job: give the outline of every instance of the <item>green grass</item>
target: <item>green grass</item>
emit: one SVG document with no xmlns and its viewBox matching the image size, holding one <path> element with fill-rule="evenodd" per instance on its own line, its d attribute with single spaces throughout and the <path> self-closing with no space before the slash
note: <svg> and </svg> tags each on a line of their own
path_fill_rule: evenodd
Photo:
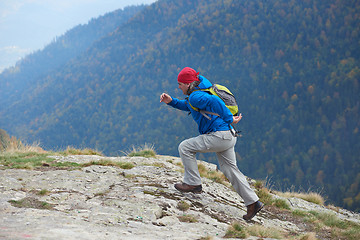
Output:
<svg viewBox="0 0 360 240">
<path fill-rule="evenodd" d="M 53 205 L 46 202 L 40 201 L 34 198 L 26 197 L 28 198 L 26 198 L 19 200 L 10 200 L 9 202 L 12 206 L 20 208 L 28 208 L 45 209 L 49 210 L 53 209 Z"/>
<path fill-rule="evenodd" d="M 319 212 L 315 211 L 309 211 L 307 212 L 305 211 L 296 210 L 291 213 L 295 216 L 298 216 L 303 218 L 305 222 L 313 225 L 316 232 L 328 231 L 330 230 L 332 240 L 333 239 L 343 239 L 356 240 L 360 239 L 360 224 L 338 218 L 334 213 Z"/>
<path fill-rule="evenodd" d="M 273 201 L 273 205 L 275 205 L 277 207 L 281 209 L 285 209 L 290 210 L 290 207 L 286 200 L 282 199 L 276 199 Z"/>
<path fill-rule="evenodd" d="M 94 161 L 87 163 L 80 164 L 71 162 L 59 162 L 47 156 L 53 155 L 57 155 L 57 153 L 49 152 L 45 153 L 27 152 L 0 152 L 0 165 L 2 165 L 0 168 L 7 169 L 27 169 L 31 170 L 49 168 L 55 168 L 71 170 L 80 169 L 89 166 L 94 165 L 111 166 L 118 167 L 124 169 L 130 169 L 134 167 L 133 163 L 127 162 L 118 162 L 107 160 Z"/>
<path fill-rule="evenodd" d="M 51 192 L 46 189 L 43 189 L 41 190 L 36 194 L 43 196 L 47 195 Z"/>
<path fill-rule="evenodd" d="M 295 216 L 301 217 L 305 217 L 309 214 L 305 211 L 299 210 L 294 210 L 293 212 L 292 210 L 292 215 Z"/>
<path fill-rule="evenodd" d="M 1 152 L 0 155 L 0 164 L 4 166 L 6 168 L 15 168 L 28 169 L 32 169 L 51 164 L 51 162 L 54 160 L 47 157 L 48 155 L 47 153 L 25 152 L 26 153 L 18 152 Z"/>
<path fill-rule="evenodd" d="M 283 199 L 277 199 L 279 198 L 274 199 L 267 188 L 261 187 L 261 188 L 257 190 L 257 194 L 261 202 L 262 202 L 266 205 L 272 205 L 280 209 L 283 209 L 290 210 L 290 207 L 287 201 Z"/>
</svg>

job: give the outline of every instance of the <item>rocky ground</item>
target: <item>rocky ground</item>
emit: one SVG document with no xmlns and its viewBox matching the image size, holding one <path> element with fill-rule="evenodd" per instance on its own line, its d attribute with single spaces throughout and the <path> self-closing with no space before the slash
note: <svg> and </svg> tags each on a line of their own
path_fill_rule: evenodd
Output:
<svg viewBox="0 0 360 240">
<path fill-rule="evenodd" d="M 133 163 L 135 167 L 127 169 L 111 166 L 90 165 L 79 170 L 65 170 L 50 168 L 35 170 L 12 169 L 0 170 L 0 239 L 57 239 L 75 240 L 130 239 L 222 239 L 232 222 L 238 221 L 242 225 L 259 225 L 278 228 L 289 233 L 305 233 L 312 230 L 304 221 L 298 221 L 285 212 L 276 210 L 271 206 L 267 206 L 250 222 L 245 222 L 241 217 L 247 212 L 243 200 L 227 186 L 203 178 L 203 194 L 180 193 L 172 185 L 182 180 L 182 167 L 178 158 L 166 156 L 158 156 L 154 158 L 132 157 L 120 157 L 114 158 L 95 156 L 52 156 L 57 161 L 64 161 L 80 163 L 103 160 Z M 298 199 L 287 199 L 292 208 L 298 208 L 303 210 L 332 211 L 324 207 Z M 360 215 L 343 210 L 335 212 L 340 217 L 360 223 Z M 203 163 L 208 169 L 215 170 L 216 166 L 211 164 Z M 256 236 L 247 239 L 258 239 Z"/>
</svg>

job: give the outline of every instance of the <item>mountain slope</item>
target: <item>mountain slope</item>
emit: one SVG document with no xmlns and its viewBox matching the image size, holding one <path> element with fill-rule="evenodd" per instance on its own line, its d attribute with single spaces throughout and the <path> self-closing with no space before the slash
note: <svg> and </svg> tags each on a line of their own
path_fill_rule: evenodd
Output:
<svg viewBox="0 0 360 240">
<path fill-rule="evenodd" d="M 360 204 L 360 193 L 359 80 L 360 75 L 359 64 L 359 3 L 355 1 L 241 1 L 162 1 L 150 5 L 115 31 L 98 41 L 84 53 L 68 62 L 58 70 L 38 78 L 38 84 L 32 85 L 24 91 L 20 98 L 12 91 L 13 100 L 0 113 L 0 126 L 12 134 L 26 137 L 29 141 L 40 140 L 46 148 L 60 148 L 70 145 L 97 148 L 109 154 L 116 155 L 134 145 L 150 143 L 162 154 L 177 154 L 177 146 L 180 141 L 196 134 L 196 126 L 188 116 L 158 103 L 160 93 L 164 91 L 181 98 L 181 94 L 177 89 L 176 77 L 181 67 L 192 66 L 214 83 L 227 85 L 237 97 L 244 117 L 238 127 L 244 132 L 236 147 L 240 168 L 251 177 L 260 178 L 270 177 L 278 188 L 286 189 L 291 187 L 323 189 L 329 200 L 358 211 Z"/>
</svg>

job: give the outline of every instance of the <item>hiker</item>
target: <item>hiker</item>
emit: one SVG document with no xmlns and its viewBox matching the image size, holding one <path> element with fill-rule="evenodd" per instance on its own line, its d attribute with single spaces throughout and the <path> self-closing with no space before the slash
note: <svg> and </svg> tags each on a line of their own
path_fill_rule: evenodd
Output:
<svg viewBox="0 0 360 240">
<path fill-rule="evenodd" d="M 234 116 L 219 97 L 200 90 L 210 88 L 212 85 L 210 81 L 190 67 L 184 67 L 177 76 L 178 84 L 184 95 L 188 95 L 187 100 L 180 100 L 172 97 L 166 93 L 162 93 L 160 97 L 160 102 L 163 102 L 173 107 L 181 110 L 190 112 L 193 118 L 198 125 L 199 136 L 184 140 L 180 144 L 178 148 L 181 159 L 185 169 L 183 183 L 175 183 L 175 188 L 182 192 L 202 193 L 201 179 L 198 168 L 196 157 L 196 153 L 200 153 L 215 152 L 219 163 L 220 169 L 230 182 L 236 191 L 244 200 L 247 210 L 247 214 L 242 217 L 246 220 L 250 220 L 262 209 L 263 205 L 256 194 L 251 188 L 246 178 L 237 167 L 236 158 L 234 147 L 237 140 L 233 133 L 233 127 L 229 124 L 236 124 L 242 119 L 242 115 Z M 219 115 L 214 115 L 210 114 L 206 117 L 195 109 L 205 110 L 205 111 L 217 113 Z"/>
</svg>

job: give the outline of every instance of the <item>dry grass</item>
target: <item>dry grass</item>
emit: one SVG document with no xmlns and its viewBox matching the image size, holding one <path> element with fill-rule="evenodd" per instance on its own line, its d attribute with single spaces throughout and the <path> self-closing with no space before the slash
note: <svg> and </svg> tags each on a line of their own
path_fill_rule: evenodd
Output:
<svg viewBox="0 0 360 240">
<path fill-rule="evenodd" d="M 11 153 L 16 153 L 14 152 L 21 153 L 26 153 L 30 152 L 39 153 L 46 153 L 46 151 L 40 147 L 40 143 L 34 143 L 30 145 L 28 144 L 23 143 L 22 141 L 15 138 L 16 137 L 11 137 L 4 148 L 4 152 Z"/>
<path fill-rule="evenodd" d="M 79 149 L 69 146 L 68 146 L 65 151 L 59 152 L 59 154 L 66 155 L 94 155 L 103 156 L 103 155 L 100 151 L 88 148 L 83 149 Z"/>
<path fill-rule="evenodd" d="M 284 193 L 280 192 L 276 192 L 277 195 L 287 198 L 289 198 L 293 197 L 302 199 L 306 201 L 314 203 L 320 205 L 324 205 L 324 199 L 320 194 L 313 192 L 306 193 L 294 192 L 286 192 Z"/>
<path fill-rule="evenodd" d="M 131 150 L 129 152 L 125 152 L 125 154 L 129 157 L 136 157 L 138 156 L 143 157 L 147 157 L 147 158 L 151 157 L 155 157 L 156 155 L 156 153 L 153 145 L 144 144 L 146 145 L 137 148 L 133 146 Z"/>
<path fill-rule="evenodd" d="M 282 230 L 274 227 L 266 227 L 261 225 L 255 224 L 257 225 L 252 225 L 245 228 L 245 230 L 249 235 L 258 237 L 263 238 L 286 239 L 285 238 L 286 233 Z"/>
<path fill-rule="evenodd" d="M 179 221 L 181 222 L 194 223 L 198 222 L 198 220 L 195 216 L 191 215 L 181 215 L 183 216 L 178 216 Z"/>
<path fill-rule="evenodd" d="M 316 235 L 315 233 L 311 232 L 310 232 L 306 234 L 302 236 L 301 236 L 300 240 L 317 240 Z"/>
<path fill-rule="evenodd" d="M 82 167 L 86 167 L 94 165 L 105 166 L 109 166 L 118 167 L 124 169 L 130 169 L 134 167 L 134 166 L 135 165 L 130 162 L 119 162 L 108 160 L 100 160 L 98 161 L 92 161 L 87 163 L 81 164 L 79 165 Z"/>
</svg>

